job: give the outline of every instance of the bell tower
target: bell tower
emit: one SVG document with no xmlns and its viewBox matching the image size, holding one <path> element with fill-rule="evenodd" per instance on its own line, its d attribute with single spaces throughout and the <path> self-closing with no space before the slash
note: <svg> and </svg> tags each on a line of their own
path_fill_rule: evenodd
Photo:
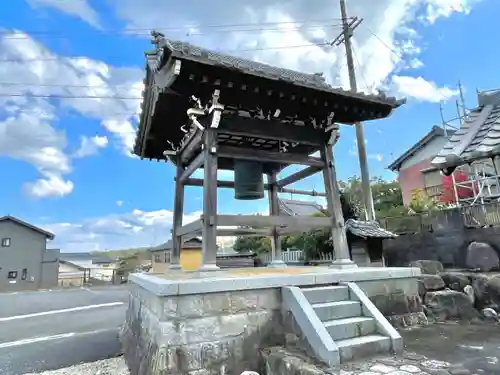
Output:
<svg viewBox="0 0 500 375">
<path fill-rule="evenodd" d="M 350 259 L 336 176 L 333 147 L 339 138 L 339 122 L 353 126 L 356 122 L 386 117 L 403 102 L 390 98 L 354 93 L 330 87 L 321 74 L 307 74 L 275 67 L 211 51 L 182 42 L 166 40 L 160 33 L 152 33 L 156 51 L 147 54 L 145 89 L 139 126 L 134 152 L 142 158 L 170 161 L 176 165 L 174 216 L 172 233 L 173 245 L 171 268 L 180 268 L 180 250 L 184 236 L 202 235 L 202 264 L 199 271 L 218 270 L 216 236 L 268 236 L 272 238 L 272 267 L 285 267 L 281 257 L 281 236 L 322 227 L 331 228 L 335 259 L 331 266 L 339 268 L 357 267 Z M 329 217 L 280 216 L 278 194 L 287 192 L 296 194 L 325 195 Z M 217 188 L 233 188 L 236 200 L 254 200 L 263 198 L 267 189 L 269 202 L 269 216 L 243 215 L 221 215 L 217 213 Z M 184 225 L 182 221 L 185 186 L 203 186 L 203 214 L 197 221 Z M 287 188 L 291 184 L 317 173 L 322 173 L 325 185 L 324 193 L 311 192 Z M 234 170 L 234 181 L 217 181 L 217 170 Z M 293 164 L 305 166 L 302 170 L 280 179 L 279 172 Z M 197 179 L 190 177 L 198 168 L 203 168 L 204 179 Z M 267 184 L 262 178 L 267 174 Z"/>
</svg>

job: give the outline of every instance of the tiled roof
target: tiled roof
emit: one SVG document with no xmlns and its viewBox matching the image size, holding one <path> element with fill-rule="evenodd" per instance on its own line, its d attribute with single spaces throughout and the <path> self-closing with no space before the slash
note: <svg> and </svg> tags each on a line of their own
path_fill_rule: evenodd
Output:
<svg viewBox="0 0 500 375">
<path fill-rule="evenodd" d="M 280 211 L 283 215 L 292 216 L 311 216 L 311 215 L 324 212 L 322 206 L 314 202 L 308 201 L 289 200 L 285 199 L 279 199 L 279 207 Z"/>
<path fill-rule="evenodd" d="M 362 221 L 351 219 L 345 221 L 346 230 L 352 234 L 361 238 L 395 238 L 397 235 L 380 227 L 379 223 L 375 221 Z M 280 199 L 279 201 L 280 213 L 289 216 L 310 216 L 316 213 L 324 212 L 321 206 L 315 202 Z"/>
<path fill-rule="evenodd" d="M 199 237 L 194 237 L 184 242 L 182 246 L 183 249 L 197 249 L 201 247 L 202 245 L 202 241 Z M 152 248 L 151 250 L 152 252 L 159 251 L 172 250 L 173 244 L 172 240 L 167 241 L 167 242 Z"/>
<path fill-rule="evenodd" d="M 397 235 L 382 228 L 380 226 L 377 221 L 362 221 L 351 219 L 345 221 L 346 231 L 347 231 L 356 236 L 363 238 L 393 238 L 397 237 Z"/>
<path fill-rule="evenodd" d="M 102 257 L 96 256 L 88 252 L 81 252 L 79 253 L 62 253 L 60 254 L 60 258 L 64 260 L 69 262 L 74 261 L 88 261 L 90 260 L 95 264 L 111 263 L 115 262 L 115 260 L 107 257 Z"/>
<path fill-rule="evenodd" d="M 53 240 L 55 236 L 54 234 L 35 226 L 15 217 L 11 216 L 3 216 L 1 217 L 0 218 L 0 222 L 5 221 L 9 221 L 13 222 L 30 229 L 46 236 L 48 239 Z"/>
<path fill-rule="evenodd" d="M 433 126 L 431 130 L 423 137 L 404 153 L 391 163 L 387 168 L 392 171 L 398 171 L 403 163 L 409 158 L 424 147 L 431 141 L 437 137 L 441 137 L 445 136 L 445 132 L 443 128 L 437 126 Z M 452 135 L 455 131 L 453 130 L 447 130 L 446 135 Z"/>
<path fill-rule="evenodd" d="M 265 64 L 213 51 L 200 47 L 192 45 L 186 42 L 166 39 L 162 34 L 153 31 L 152 34 L 157 47 L 156 52 L 149 52 L 146 54 L 148 68 L 155 72 L 161 69 L 170 55 L 180 59 L 184 59 L 198 62 L 209 65 L 221 65 L 231 69 L 235 69 L 244 73 L 258 76 L 272 80 L 282 80 L 310 88 L 362 99 L 383 104 L 387 104 L 391 105 L 395 108 L 405 103 L 406 99 L 399 100 L 394 97 L 388 97 L 383 94 L 375 95 L 359 93 L 354 93 L 349 90 L 345 90 L 340 88 L 334 88 L 330 85 L 326 83 L 322 73 L 310 74 L 304 73 L 282 68 L 275 67 Z"/>
<path fill-rule="evenodd" d="M 497 96 L 479 97 L 480 107 L 472 111 L 467 118 L 462 124 L 461 128 L 452 135 L 448 142 L 432 161 L 433 165 L 441 169 L 451 169 L 481 159 L 493 157 L 500 154 L 500 96 L 498 93 Z"/>
</svg>

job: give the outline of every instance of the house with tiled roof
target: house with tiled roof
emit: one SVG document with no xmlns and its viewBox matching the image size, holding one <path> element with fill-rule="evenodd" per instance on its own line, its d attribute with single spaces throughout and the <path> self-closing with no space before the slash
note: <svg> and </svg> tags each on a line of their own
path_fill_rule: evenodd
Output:
<svg viewBox="0 0 500 375">
<path fill-rule="evenodd" d="M 434 167 L 431 163 L 432 160 L 447 142 L 449 136 L 455 132 L 449 129 L 446 130 L 441 127 L 433 126 L 431 130 L 391 163 L 388 167 L 388 169 L 398 174 L 398 180 L 402 189 L 403 201 L 405 205 L 409 204 L 412 198 L 412 191 L 418 189 L 425 193 L 430 197 L 438 197 L 442 192 L 442 177 L 438 168 Z"/>
<path fill-rule="evenodd" d="M 383 240 L 397 237 L 397 235 L 380 227 L 379 223 L 375 221 L 362 221 L 350 218 L 345 221 L 345 226 L 351 253 L 351 257 L 358 265 L 365 265 L 374 262 L 382 260 Z M 279 206 L 281 215 L 298 216 L 311 216 L 315 214 L 327 212 L 320 205 L 311 201 L 288 200 L 280 199 Z"/>
<path fill-rule="evenodd" d="M 56 237 L 53 233 L 20 219 L 12 216 L 2 216 L 0 219 L 0 292 L 7 292 L 32 289 L 49 288 L 57 286 L 58 282 L 59 249 L 47 249 L 48 241 L 52 240 Z"/>
</svg>

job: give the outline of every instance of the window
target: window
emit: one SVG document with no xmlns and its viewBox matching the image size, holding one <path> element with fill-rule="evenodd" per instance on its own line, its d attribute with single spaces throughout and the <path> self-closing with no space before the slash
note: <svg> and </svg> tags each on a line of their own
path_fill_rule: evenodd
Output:
<svg viewBox="0 0 500 375">
<path fill-rule="evenodd" d="M 436 197 L 442 195 L 442 187 L 443 183 L 442 180 L 443 176 L 441 174 L 439 170 L 432 169 L 428 169 L 422 171 L 424 182 L 424 186 L 426 194 L 430 197 Z"/>
<path fill-rule="evenodd" d="M 10 247 L 11 243 L 11 238 L 2 238 L 1 245 L 3 247 Z"/>
<path fill-rule="evenodd" d="M 432 187 L 442 185 L 442 176 L 439 170 L 426 170 L 422 171 L 423 174 L 425 187 Z"/>
<path fill-rule="evenodd" d="M 171 254 L 168 250 L 166 253 L 165 251 L 165 263 L 170 263 L 171 261 Z"/>
<path fill-rule="evenodd" d="M 155 262 L 162 262 L 161 257 L 161 255 L 157 254 L 155 254 L 154 259 Z"/>
<path fill-rule="evenodd" d="M 17 279 L 17 273 L 19 272 L 15 271 L 9 271 L 8 274 L 8 279 Z"/>
<path fill-rule="evenodd" d="M 22 272 L 21 280 L 22 278 L 22 280 L 26 280 L 27 278 L 27 269 L 23 269 Z"/>
</svg>

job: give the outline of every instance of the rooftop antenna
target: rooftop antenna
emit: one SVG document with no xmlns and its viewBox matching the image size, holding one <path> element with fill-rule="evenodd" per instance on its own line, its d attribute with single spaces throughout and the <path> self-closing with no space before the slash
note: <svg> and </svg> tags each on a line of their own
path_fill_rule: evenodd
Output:
<svg viewBox="0 0 500 375">
<path fill-rule="evenodd" d="M 467 110 L 465 105 L 465 101 L 462 87 L 461 82 L 459 79 L 458 83 L 459 95 L 461 108 L 462 108 L 463 117 L 467 116 Z M 460 112 L 458 112 L 459 117 L 460 116 Z"/>
</svg>

